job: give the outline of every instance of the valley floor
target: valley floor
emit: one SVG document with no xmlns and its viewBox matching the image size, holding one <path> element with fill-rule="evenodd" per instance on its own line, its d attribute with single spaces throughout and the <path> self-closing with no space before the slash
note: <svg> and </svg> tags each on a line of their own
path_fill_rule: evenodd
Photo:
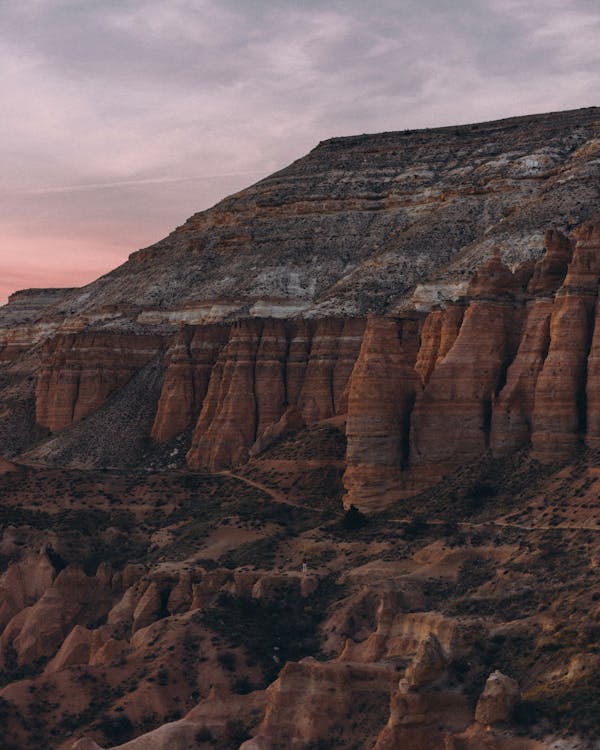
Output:
<svg viewBox="0 0 600 750">
<path fill-rule="evenodd" d="M 254 750 L 346 748 L 386 750 L 394 748 L 533 750 L 537 748 L 594 748 L 600 735 L 600 459 L 588 451 L 561 465 L 543 467 L 522 453 L 502 461 L 485 458 L 429 490 L 371 516 L 341 509 L 345 440 L 341 427 L 322 423 L 285 438 L 233 473 L 201 474 L 179 469 L 160 471 L 81 471 L 3 464 L 0 476 L 0 681 L 0 745 L 7 750 L 122 748 L 129 750 L 213 748 Z M 510 690 L 517 681 L 521 697 Z"/>
</svg>

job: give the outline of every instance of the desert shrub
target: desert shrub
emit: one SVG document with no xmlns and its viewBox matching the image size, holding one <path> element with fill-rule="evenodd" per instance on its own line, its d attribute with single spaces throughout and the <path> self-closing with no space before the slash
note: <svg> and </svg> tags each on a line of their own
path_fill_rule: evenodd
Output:
<svg viewBox="0 0 600 750">
<path fill-rule="evenodd" d="M 312 596 L 303 598 L 296 586 L 282 587 L 275 596 L 267 600 L 233 596 L 223 592 L 211 607 L 199 614 L 202 623 L 223 637 L 230 647 L 243 646 L 249 661 L 261 666 L 265 683 L 271 682 L 286 661 L 296 661 L 306 656 L 319 654 L 319 626 L 337 589 L 334 584 L 326 581 Z"/>
<path fill-rule="evenodd" d="M 525 717 L 531 724 L 543 718 L 555 730 L 577 733 L 581 736 L 596 739 L 600 734 L 600 669 L 575 681 L 548 683 L 525 695 L 526 700 Z"/>
<path fill-rule="evenodd" d="M 234 671 L 236 666 L 235 654 L 231 652 L 223 652 L 218 655 L 218 661 L 221 666 L 228 671 Z"/>
<path fill-rule="evenodd" d="M 206 727 L 201 727 L 197 732 L 195 736 L 195 740 L 199 743 L 206 742 L 210 742 L 213 740 L 213 736 L 210 730 Z"/>
<path fill-rule="evenodd" d="M 427 522 L 420 516 L 414 516 L 405 526 L 403 530 L 403 535 L 406 540 L 413 541 L 426 533 L 428 526 Z"/>
<path fill-rule="evenodd" d="M 233 692 L 237 694 L 244 695 L 251 693 L 254 689 L 253 685 L 247 677 L 241 677 L 236 679 L 232 686 Z"/>
<path fill-rule="evenodd" d="M 477 588 L 494 577 L 495 573 L 495 566 L 493 562 L 477 556 L 464 562 L 459 571 L 457 586 L 457 593 L 461 594 Z"/>
<path fill-rule="evenodd" d="M 125 714 L 113 715 L 105 714 L 99 718 L 96 724 L 97 728 L 102 732 L 107 742 L 112 745 L 117 744 L 122 744 L 133 738 L 134 730 L 131 720 Z"/>
<path fill-rule="evenodd" d="M 344 528 L 351 531 L 363 528 L 368 522 L 367 518 L 355 505 L 351 505 L 345 513 L 343 519 L 343 524 Z"/>
<path fill-rule="evenodd" d="M 246 727 L 242 721 L 230 719 L 226 722 L 225 729 L 225 739 L 228 747 L 237 749 L 241 744 L 250 738 L 250 735 Z"/>
</svg>

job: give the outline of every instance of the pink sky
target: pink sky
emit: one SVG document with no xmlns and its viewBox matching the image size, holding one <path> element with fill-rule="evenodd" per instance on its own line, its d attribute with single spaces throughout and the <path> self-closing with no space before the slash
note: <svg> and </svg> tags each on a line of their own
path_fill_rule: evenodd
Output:
<svg viewBox="0 0 600 750">
<path fill-rule="evenodd" d="M 159 240 L 190 215 L 300 157 L 323 139 L 338 135 L 454 124 L 600 104 L 600 7 L 597 0 L 432 0 L 404 0 L 400 14 L 397 0 L 284 0 L 274 3 L 269 0 L 106 0 L 101 3 L 58 3 L 53 0 L 26 0 L 0 4 L 0 98 L 3 108 L 0 131 L 0 303 L 15 289 L 32 286 L 81 285 L 122 263 L 130 252 Z"/>
</svg>

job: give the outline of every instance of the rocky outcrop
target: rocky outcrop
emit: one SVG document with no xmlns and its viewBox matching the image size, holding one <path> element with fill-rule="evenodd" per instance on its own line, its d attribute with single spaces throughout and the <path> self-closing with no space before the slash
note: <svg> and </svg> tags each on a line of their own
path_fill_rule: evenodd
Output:
<svg viewBox="0 0 600 750">
<path fill-rule="evenodd" d="M 553 303 L 551 299 L 539 299 L 528 303 L 523 333 L 515 359 L 508 368 L 506 380 L 506 384 L 494 401 L 490 445 L 494 455 L 499 456 L 507 454 L 522 447 L 530 445 L 536 385 L 546 357 L 550 341 L 550 318 L 552 313 Z"/>
<path fill-rule="evenodd" d="M 140 369 L 160 352 L 162 341 L 161 337 L 149 335 L 125 335 L 114 333 L 95 332 L 90 333 L 59 335 L 49 341 L 45 346 L 44 361 L 38 375 L 36 390 L 36 419 L 38 424 L 55 433 L 79 421 L 102 406 L 110 394 L 122 386 Z"/>
<path fill-rule="evenodd" d="M 169 348 L 166 358 L 166 372 L 151 435 L 156 441 L 167 442 L 194 425 L 200 411 L 208 386 L 213 366 L 220 350 L 226 342 L 228 331 L 226 326 L 184 326 L 175 337 Z"/>
<path fill-rule="evenodd" d="M 329 418 L 345 411 L 347 401 L 345 391 L 348 379 L 359 351 L 364 324 L 362 320 L 325 320 L 314 323 L 304 321 L 286 323 L 277 319 L 243 321 L 232 325 L 227 343 L 221 350 L 213 368 L 205 398 L 194 431 L 187 458 L 189 466 L 217 470 L 238 464 L 246 460 L 253 445 L 260 446 L 263 434 L 268 430 L 272 432 L 286 412 L 290 419 L 294 414 L 305 424 Z M 288 428 L 282 423 L 281 431 Z"/>
<path fill-rule="evenodd" d="M 388 504 L 398 497 L 398 492 L 402 485 L 401 474 L 409 453 L 409 424 L 411 411 L 418 385 L 418 379 L 414 366 L 418 345 L 418 328 L 417 321 L 369 317 L 361 348 L 349 382 L 348 399 L 346 470 L 344 476 L 345 495 L 344 502 L 346 508 L 353 504 L 360 509 L 373 511 Z"/>
<path fill-rule="evenodd" d="M 44 549 L 37 555 L 31 554 L 21 561 L 12 563 L 0 578 L 0 631 L 4 628 L 11 619 L 26 607 L 33 605 L 45 592 L 51 585 L 56 575 L 56 571 Z"/>
<path fill-rule="evenodd" d="M 457 338 L 431 375 L 422 393 L 417 398 L 412 416 L 411 435 L 411 463 L 423 476 L 438 477 L 450 469 L 482 454 L 489 447 L 493 399 L 503 384 L 506 370 L 514 355 L 518 341 L 522 311 L 514 302 L 519 291 L 517 280 L 496 254 L 475 276 L 469 288 L 469 297 L 473 299 L 465 312 Z"/>
<path fill-rule="evenodd" d="M 532 441 L 534 455 L 543 460 L 551 460 L 569 455 L 573 451 L 586 427 L 586 382 L 587 360 L 592 338 L 595 306 L 598 292 L 598 283 L 600 276 L 600 232 L 597 226 L 585 225 L 576 232 L 577 242 L 564 283 L 557 293 L 553 307 L 550 325 L 550 343 L 548 353 L 536 384 Z M 590 387 L 590 394 L 594 391 L 593 383 Z"/>
<path fill-rule="evenodd" d="M 436 682 L 445 676 L 447 662 L 439 642 L 433 634 L 430 634 L 421 642 L 411 662 L 405 672 L 404 681 L 409 690 L 413 691 Z"/>
<path fill-rule="evenodd" d="M 299 663 L 288 663 L 282 670 L 277 681 L 270 686 L 267 692 L 267 705 L 264 717 L 255 736 L 242 745 L 241 750 L 275 750 L 292 747 L 308 747 L 312 743 L 350 740 L 341 734 L 343 730 L 337 717 L 352 715 L 356 729 L 353 738 L 354 742 L 362 734 L 363 746 L 367 737 L 377 732 L 377 723 L 381 718 L 381 707 L 387 705 L 394 683 L 394 674 L 390 669 L 376 665 L 362 665 L 346 663 L 321 663 L 308 658 Z"/>
<path fill-rule="evenodd" d="M 517 682 L 499 671 L 495 671 L 487 679 L 484 689 L 477 702 L 475 717 L 480 724 L 491 725 L 510 721 L 513 709 L 520 699 L 520 692 Z"/>
<path fill-rule="evenodd" d="M 258 405 L 254 377 L 262 327 L 260 322 L 244 321 L 232 327 L 227 344 L 223 349 L 213 369 L 206 397 L 193 435 L 191 448 L 187 455 L 188 465 L 197 468 L 219 469 L 240 463 L 246 459 L 248 450 L 256 438 Z M 276 395 L 281 392 L 282 371 L 272 386 Z M 280 397 L 279 406 L 283 410 L 283 404 Z M 273 414 L 273 407 L 270 403 L 269 410 Z"/>
<path fill-rule="evenodd" d="M 401 682 L 400 686 L 392 696 L 390 704 L 390 716 L 387 724 L 378 737 L 374 750 L 394 750 L 401 747 L 413 748 L 417 750 L 445 750 L 452 735 L 465 729 L 471 721 L 472 713 L 467 700 L 461 693 L 449 690 L 435 690 L 419 692 L 408 691 Z"/>
<path fill-rule="evenodd" d="M 98 577 L 88 577 L 80 567 L 70 566 L 60 572 L 52 584 L 34 604 L 19 611 L 7 624 L 0 638 L 0 668 L 4 665 L 8 653 L 14 652 L 17 664 L 21 666 L 52 656 L 75 625 L 84 625 L 96 621 L 109 610 L 112 597 L 110 587 Z"/>
</svg>

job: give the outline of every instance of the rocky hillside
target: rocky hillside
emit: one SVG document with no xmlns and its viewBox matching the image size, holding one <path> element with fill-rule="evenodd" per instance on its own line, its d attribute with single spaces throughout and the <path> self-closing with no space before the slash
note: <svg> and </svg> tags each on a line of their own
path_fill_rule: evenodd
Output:
<svg viewBox="0 0 600 750">
<path fill-rule="evenodd" d="M 78 314 L 123 325 L 205 321 L 252 315 L 262 317 L 364 315 L 368 312 L 388 313 L 405 304 L 418 282 L 436 281 L 417 291 L 420 304 L 459 295 L 470 274 L 497 246 L 508 264 L 539 256 L 543 232 L 552 224 L 566 231 L 591 217 L 600 204 L 600 109 L 591 108 L 456 127 L 336 138 L 320 143 L 312 152 L 286 168 L 191 218 L 158 244 L 133 254 L 127 263 L 81 290 L 70 291 L 50 310 L 60 316 Z"/>
<path fill-rule="evenodd" d="M 470 126 L 333 139 L 271 177 L 203 212 L 108 275 L 79 290 L 31 290 L 14 295 L 0 313 L 0 746 L 9 750 L 205 750 L 397 750 L 595 750 L 600 732 L 600 594 L 596 582 L 600 556 L 598 475 L 600 438 L 600 110 L 588 109 Z"/>
</svg>

